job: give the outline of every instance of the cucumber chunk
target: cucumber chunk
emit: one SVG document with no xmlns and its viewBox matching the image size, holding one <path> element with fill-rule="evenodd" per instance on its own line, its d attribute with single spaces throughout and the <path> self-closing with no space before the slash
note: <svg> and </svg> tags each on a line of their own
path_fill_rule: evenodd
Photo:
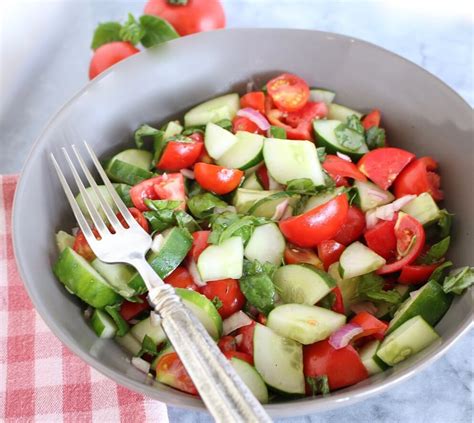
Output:
<svg viewBox="0 0 474 423">
<path fill-rule="evenodd" d="M 170 121 L 166 126 L 165 130 L 163 134 L 163 139 L 165 139 L 181 134 L 183 130 L 183 128 L 179 122 L 180 121 Z"/>
<path fill-rule="evenodd" d="M 134 185 L 144 180 L 152 177 L 153 173 L 149 171 L 152 159 L 152 153 L 145 150 L 133 149 L 128 149 L 117 154 L 109 161 L 105 169 L 107 174 L 112 181 L 130 185 Z"/>
<path fill-rule="evenodd" d="M 363 115 L 359 112 L 342 105 L 334 103 L 328 104 L 328 119 L 334 120 L 338 120 L 342 122 L 346 122 L 347 118 L 354 115 L 360 119 Z"/>
<path fill-rule="evenodd" d="M 100 205 L 99 200 L 92 187 L 87 187 L 86 191 L 94 207 L 102 218 L 104 220 L 107 222 L 108 220 Z M 107 189 L 103 184 L 98 186 L 99 191 L 106 202 L 112 209 L 115 213 L 119 212 L 114 202 Z M 91 219 L 90 215 L 87 208 L 83 197 L 81 193 L 76 196 L 76 200 L 81 210 L 87 219 Z"/>
<path fill-rule="evenodd" d="M 105 263 L 96 258 L 96 259 L 91 262 L 92 267 L 102 276 L 103 276 L 112 288 L 123 297 L 129 299 L 135 295 L 135 291 L 128 286 L 128 282 L 135 273 L 135 270 L 131 266 L 120 263 Z"/>
<path fill-rule="evenodd" d="M 430 325 L 420 316 L 416 316 L 406 321 L 384 339 L 377 352 L 377 356 L 387 364 L 392 366 L 421 351 L 439 339 L 441 338 Z"/>
<path fill-rule="evenodd" d="M 208 123 L 206 127 L 205 134 L 205 145 L 206 149 L 209 154 L 213 159 L 218 160 L 237 143 L 238 139 L 234 134 L 213 123 Z"/>
<path fill-rule="evenodd" d="M 336 285 L 335 280 L 328 274 L 309 264 L 291 264 L 280 267 L 275 273 L 274 278 L 274 283 L 283 302 L 288 303 L 296 303 L 300 304 L 313 305 L 329 293 Z"/>
<path fill-rule="evenodd" d="M 369 273 L 378 269 L 383 266 L 386 262 L 384 258 L 380 256 L 360 242 L 356 241 L 348 246 L 343 252 L 340 258 L 340 274 L 344 279 L 351 278 Z"/>
<path fill-rule="evenodd" d="M 387 334 L 391 333 L 408 320 L 417 315 L 420 315 L 428 323 L 434 326 L 440 321 L 451 305 L 452 296 L 445 293 L 440 285 L 432 279 L 416 292 L 412 292 L 410 296 L 400 307 L 395 313 L 393 318 L 390 322 L 388 327 Z"/>
<path fill-rule="evenodd" d="M 383 190 L 373 183 L 369 181 L 357 181 L 357 180 L 353 182 L 358 194 L 358 200 L 361 210 L 365 212 L 373 208 L 387 204 L 392 202 L 395 198 L 391 192 Z"/>
<path fill-rule="evenodd" d="M 95 309 L 91 317 L 91 325 L 95 333 L 101 338 L 113 338 L 117 332 L 117 328 L 114 322 L 109 315 L 102 310 Z"/>
<path fill-rule="evenodd" d="M 286 185 L 290 180 L 305 178 L 309 179 L 317 186 L 325 184 L 322 170 L 314 143 L 307 141 L 301 141 L 274 139 L 266 139 L 264 143 L 263 152 L 264 160 L 269 173 L 277 182 Z"/>
<path fill-rule="evenodd" d="M 272 218 L 275 213 L 278 206 L 285 201 L 289 201 L 289 206 L 293 207 L 299 199 L 300 195 L 290 195 L 286 192 L 280 191 L 263 190 L 259 191 L 241 188 L 238 188 L 233 199 L 233 204 L 239 213 L 246 214 L 250 214 L 261 217 Z"/>
<path fill-rule="evenodd" d="M 336 95 L 336 93 L 332 91 L 324 89 L 318 88 L 314 88 L 310 89 L 310 94 L 309 101 L 316 102 L 323 102 L 329 105 L 329 104 L 333 102 Z"/>
<path fill-rule="evenodd" d="M 329 266 L 328 270 L 328 274 L 335 280 L 337 285 L 340 289 L 343 300 L 344 307 L 345 311 L 345 315 L 349 315 L 352 311 L 351 310 L 351 306 L 359 301 L 357 297 L 358 295 L 358 287 L 359 279 L 358 277 L 352 278 L 342 278 L 339 271 L 339 261 Z"/>
<path fill-rule="evenodd" d="M 313 126 L 317 139 L 317 145 L 320 147 L 325 147 L 328 153 L 336 154 L 338 151 L 348 155 L 353 159 L 357 160 L 368 151 L 368 149 L 363 135 L 359 134 L 354 131 L 353 135 L 357 140 L 359 147 L 354 149 L 349 148 L 341 144 L 336 136 L 335 130 L 342 122 L 339 120 L 313 120 Z"/>
<path fill-rule="evenodd" d="M 112 305 L 120 301 L 120 297 L 100 274 L 81 256 L 69 247 L 67 247 L 62 252 L 53 267 L 53 271 L 56 276 L 65 286 L 68 290 L 79 297 L 86 303 L 95 308 L 103 308 L 107 305 Z"/>
<path fill-rule="evenodd" d="M 402 211 L 410 215 L 419 221 L 423 225 L 428 225 L 438 220 L 440 216 L 440 210 L 436 203 L 433 199 L 429 193 L 426 192 L 419 195 L 414 199 L 410 202 L 401 208 Z"/>
<path fill-rule="evenodd" d="M 230 362 L 236 372 L 260 403 L 264 404 L 268 402 L 268 391 L 266 386 L 262 378 L 259 374 L 255 368 L 248 363 L 244 361 L 234 357 L 232 357 Z"/>
<path fill-rule="evenodd" d="M 242 182 L 242 189 L 261 191 L 264 189 L 255 173 L 251 173 L 250 175 L 245 177 L 243 184 Z"/>
<path fill-rule="evenodd" d="M 376 340 L 372 340 L 365 344 L 359 351 L 359 356 L 369 375 L 370 376 L 379 373 L 383 371 L 387 368 L 386 364 L 376 355 L 377 351 L 382 341 Z"/>
<path fill-rule="evenodd" d="M 244 170 L 248 169 L 258 164 L 263 161 L 263 155 L 262 153 L 263 149 L 264 137 L 260 135 L 242 131 L 236 133 L 237 142 L 224 153 L 217 161 L 218 165 L 228 168 L 234 168 Z"/>
<path fill-rule="evenodd" d="M 232 203 L 235 206 L 238 213 L 247 214 L 250 208 L 256 203 L 261 200 L 275 194 L 279 191 L 258 190 L 243 188 L 238 188 L 233 198 Z"/>
<path fill-rule="evenodd" d="M 325 339 L 333 332 L 345 324 L 346 320 L 346 316 L 324 308 L 310 305 L 300 304 L 284 304 L 273 309 L 268 316 L 267 326 L 280 335 L 306 345 Z"/>
<path fill-rule="evenodd" d="M 202 252 L 198 259 L 197 266 L 200 276 L 204 282 L 229 278 L 238 279 L 242 276 L 243 266 L 243 256 L 244 252 L 242 238 L 238 236 L 227 239 L 219 245 L 210 245 Z"/>
<path fill-rule="evenodd" d="M 154 326 L 152 323 L 151 317 L 148 317 L 134 325 L 130 330 L 130 332 L 141 344 L 147 335 L 157 346 L 166 341 L 166 336 L 160 324 Z"/>
<path fill-rule="evenodd" d="M 285 240 L 278 227 L 275 223 L 270 223 L 256 227 L 245 248 L 244 253 L 245 257 L 250 260 L 256 260 L 262 263 L 268 262 L 277 265 L 281 264 L 284 251 L 286 245 Z"/>
<path fill-rule="evenodd" d="M 195 291 L 188 289 L 176 288 L 176 292 L 181 298 L 183 302 L 193 314 L 202 324 L 206 329 L 211 337 L 216 340 L 218 340 L 222 333 L 222 319 L 213 303 L 205 296 Z"/>
<path fill-rule="evenodd" d="M 310 197 L 306 203 L 302 213 L 304 213 L 326 203 L 331 200 L 344 191 L 344 187 L 338 187 L 331 191 L 321 193 L 317 195 Z"/>
<path fill-rule="evenodd" d="M 280 392 L 288 394 L 305 394 L 305 383 L 303 371 L 303 354 L 302 345 L 290 339 L 282 337 L 266 326 L 257 323 L 255 327 L 253 340 L 254 350 L 254 359 L 255 367 L 267 385 Z"/>
<path fill-rule="evenodd" d="M 207 101 L 196 106 L 187 112 L 184 117 L 184 121 L 185 127 L 204 125 L 210 122 L 218 122 L 225 119 L 233 120 L 240 106 L 240 102 L 239 95 L 235 93 L 224 95 Z"/>
<path fill-rule="evenodd" d="M 75 237 L 63 231 L 58 231 L 55 237 L 56 241 L 56 244 L 60 253 L 66 248 L 68 247 L 73 248 L 74 243 L 75 241 Z"/>
<path fill-rule="evenodd" d="M 138 354 L 141 349 L 141 343 L 129 332 L 122 336 L 117 336 L 115 337 L 115 341 L 124 349 L 132 355 L 135 356 Z"/>
</svg>

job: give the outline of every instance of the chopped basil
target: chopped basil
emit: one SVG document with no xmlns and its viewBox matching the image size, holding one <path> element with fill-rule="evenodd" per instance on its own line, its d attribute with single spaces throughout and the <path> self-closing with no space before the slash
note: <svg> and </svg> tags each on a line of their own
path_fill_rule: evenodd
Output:
<svg viewBox="0 0 474 423">
<path fill-rule="evenodd" d="M 315 396 L 319 394 L 326 395 L 330 393 L 330 390 L 328 381 L 328 377 L 326 375 L 322 375 L 314 377 L 308 376 L 305 377 L 307 383 L 310 387 L 312 396 Z"/>
<path fill-rule="evenodd" d="M 189 199 L 187 204 L 190 211 L 193 216 L 198 219 L 206 219 L 212 215 L 213 211 L 216 207 L 227 207 L 227 203 L 226 203 L 218 197 L 210 193 L 204 193 L 193 196 Z"/>
<path fill-rule="evenodd" d="M 346 123 L 347 127 L 358 133 L 362 135 L 364 134 L 364 128 L 362 124 L 360 119 L 355 115 L 352 115 L 347 118 Z"/>
<path fill-rule="evenodd" d="M 325 147 L 318 147 L 316 148 L 317 152 L 318 158 L 321 163 L 326 159 L 326 151 Z"/>
<path fill-rule="evenodd" d="M 225 212 L 214 215 L 211 219 L 210 224 L 212 231 L 208 239 L 208 242 L 214 244 L 219 244 L 228 239 L 234 236 L 240 236 L 245 244 L 249 240 L 255 228 L 256 227 L 269 222 L 269 220 L 263 217 L 241 215 L 228 211 L 223 211 Z"/>
<path fill-rule="evenodd" d="M 157 143 L 161 142 L 164 132 L 160 130 L 150 126 L 146 124 L 142 124 L 134 133 L 134 138 L 136 146 L 140 149 L 145 149 L 143 148 L 149 149 L 154 148 Z"/>
<path fill-rule="evenodd" d="M 120 307 L 121 306 L 117 304 L 112 306 L 110 305 L 105 307 L 105 310 L 110 316 L 116 325 L 117 326 L 117 330 L 116 335 L 119 336 L 123 336 L 129 331 L 129 327 L 128 323 L 124 320 L 119 311 Z"/>
<path fill-rule="evenodd" d="M 357 151 L 364 143 L 364 137 L 358 132 L 350 128 L 346 124 L 342 123 L 336 127 L 334 131 L 337 140 L 340 145 L 349 150 L 353 151 Z"/>
<path fill-rule="evenodd" d="M 451 292 L 458 295 L 462 294 L 464 290 L 468 288 L 474 284 L 474 267 L 466 266 L 451 271 L 447 277 L 445 277 L 443 284 L 443 288 L 444 292 L 449 293 Z"/>
<path fill-rule="evenodd" d="M 154 356 L 158 355 L 157 348 L 157 346 L 153 340 L 147 335 L 145 335 L 143 339 L 141 348 L 139 352 L 138 352 L 136 356 L 140 357 L 144 354 L 149 354 L 153 356 Z"/>
<path fill-rule="evenodd" d="M 446 261 L 437 267 L 433 272 L 430 277 L 430 280 L 433 280 L 440 284 L 441 284 L 447 268 L 451 267 L 454 264 L 450 261 Z"/>
<path fill-rule="evenodd" d="M 418 264 L 431 264 L 439 262 L 443 258 L 447 252 L 450 244 L 450 235 L 445 238 L 437 243 L 432 245 L 428 252 L 418 260 Z"/>
<path fill-rule="evenodd" d="M 361 299 L 376 301 L 384 301 L 391 304 L 396 304 L 400 303 L 402 298 L 399 292 L 395 290 L 391 290 L 387 291 L 383 289 L 385 283 L 384 278 L 374 273 L 370 273 L 365 275 L 360 276 L 357 288 L 357 296 Z"/>
<path fill-rule="evenodd" d="M 442 209 L 440 212 L 440 216 L 437 225 L 439 229 L 439 238 L 443 238 L 447 237 L 450 233 L 453 219 L 453 215 L 446 210 L 447 209 Z"/>
<path fill-rule="evenodd" d="M 270 136 L 277 139 L 285 139 L 287 138 L 287 134 L 285 129 L 277 126 L 271 126 L 270 129 Z"/>
<path fill-rule="evenodd" d="M 219 297 L 217 296 L 215 296 L 212 300 L 213 305 L 215 306 L 218 311 L 223 305 L 223 304 Z"/>
<path fill-rule="evenodd" d="M 386 138 L 385 131 L 383 128 L 379 128 L 375 126 L 373 126 L 366 131 L 365 136 L 366 143 L 369 149 L 371 150 L 377 148 L 384 147 Z"/>
</svg>

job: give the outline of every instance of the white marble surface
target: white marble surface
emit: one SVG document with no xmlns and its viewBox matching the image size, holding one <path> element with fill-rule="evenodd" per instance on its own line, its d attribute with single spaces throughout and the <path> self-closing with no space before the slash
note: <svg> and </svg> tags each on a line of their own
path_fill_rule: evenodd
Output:
<svg viewBox="0 0 474 423">
<path fill-rule="evenodd" d="M 90 54 L 89 47 L 91 34 L 97 22 L 122 18 L 129 11 L 140 13 L 144 1 L 47 0 L 43 1 L 7 0 L 1 4 L 7 9 L 0 12 L 0 173 L 14 173 L 19 171 L 31 144 L 44 126 L 49 117 L 86 82 Z M 229 27 L 285 27 L 308 28 L 341 33 L 370 41 L 397 53 L 422 66 L 440 78 L 463 96 L 470 104 L 474 104 L 473 79 L 473 19 L 471 2 L 457 1 L 444 2 L 392 0 L 388 1 L 274 0 L 225 0 Z M 462 339 L 439 361 L 413 378 L 383 394 L 352 406 L 300 418 L 286 419 L 281 421 L 298 423 L 321 422 L 393 422 L 418 423 L 471 422 L 473 418 L 473 361 L 474 331 Z M 206 415 L 170 408 L 170 420 L 174 422 L 191 423 L 211 421 Z"/>
</svg>

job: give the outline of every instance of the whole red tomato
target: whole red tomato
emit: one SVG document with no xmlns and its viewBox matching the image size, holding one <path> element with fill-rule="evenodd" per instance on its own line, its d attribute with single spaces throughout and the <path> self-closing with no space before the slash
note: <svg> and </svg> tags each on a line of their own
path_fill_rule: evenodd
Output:
<svg viewBox="0 0 474 423">
<path fill-rule="evenodd" d="M 89 72 L 89 79 L 92 79 L 116 63 L 126 58 L 139 52 L 140 51 L 128 42 L 113 42 L 102 45 L 95 51 L 90 63 Z"/>
</svg>

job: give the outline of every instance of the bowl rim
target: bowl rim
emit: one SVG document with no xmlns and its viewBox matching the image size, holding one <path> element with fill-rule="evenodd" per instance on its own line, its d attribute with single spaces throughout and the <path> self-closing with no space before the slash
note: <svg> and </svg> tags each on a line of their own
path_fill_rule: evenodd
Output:
<svg viewBox="0 0 474 423">
<path fill-rule="evenodd" d="M 168 405 L 195 411 L 208 412 L 202 402 L 183 403 L 183 396 L 179 397 L 173 392 L 160 392 L 155 388 L 129 378 L 124 374 L 114 371 L 86 352 L 82 351 L 72 338 L 67 335 L 43 307 L 38 305 L 26 277 L 25 262 L 19 250 L 19 227 L 20 223 L 17 218 L 17 210 L 26 185 L 25 175 L 31 157 L 39 146 L 44 136 L 57 119 L 67 112 L 71 105 L 79 98 L 96 87 L 103 78 L 125 67 L 127 63 L 137 60 L 146 55 L 151 55 L 160 45 L 132 56 L 114 65 L 94 79 L 89 81 L 58 109 L 48 121 L 31 147 L 20 172 L 20 176 L 15 192 L 12 211 L 12 236 L 14 256 L 22 282 L 36 310 L 48 327 L 60 341 L 90 366 L 104 375 L 121 385 Z M 318 397 L 313 400 L 303 400 L 268 404 L 264 406 L 272 417 L 286 417 L 304 415 L 328 410 L 355 403 L 386 390 L 406 380 L 427 367 L 446 353 L 448 349 L 472 327 L 474 328 L 473 314 L 471 310 L 471 319 L 467 318 L 459 328 L 447 338 L 441 347 L 426 355 L 423 362 L 413 364 L 395 375 L 390 375 L 384 380 L 368 386 L 349 387 L 331 394 L 327 397 Z M 230 28 L 201 33 L 172 40 L 171 43 L 181 43 L 183 39 L 211 36 L 215 33 L 230 32 L 246 33 L 255 32 L 317 33 L 321 37 L 328 39 L 338 39 L 346 42 L 362 44 L 371 49 L 375 49 L 392 56 L 424 72 L 442 86 L 450 91 L 470 109 L 472 109 L 468 102 L 460 94 L 439 78 L 417 64 L 398 54 L 370 42 L 346 35 L 324 31 L 308 29 L 278 28 Z M 297 408 L 287 405 L 298 404 Z"/>
</svg>

